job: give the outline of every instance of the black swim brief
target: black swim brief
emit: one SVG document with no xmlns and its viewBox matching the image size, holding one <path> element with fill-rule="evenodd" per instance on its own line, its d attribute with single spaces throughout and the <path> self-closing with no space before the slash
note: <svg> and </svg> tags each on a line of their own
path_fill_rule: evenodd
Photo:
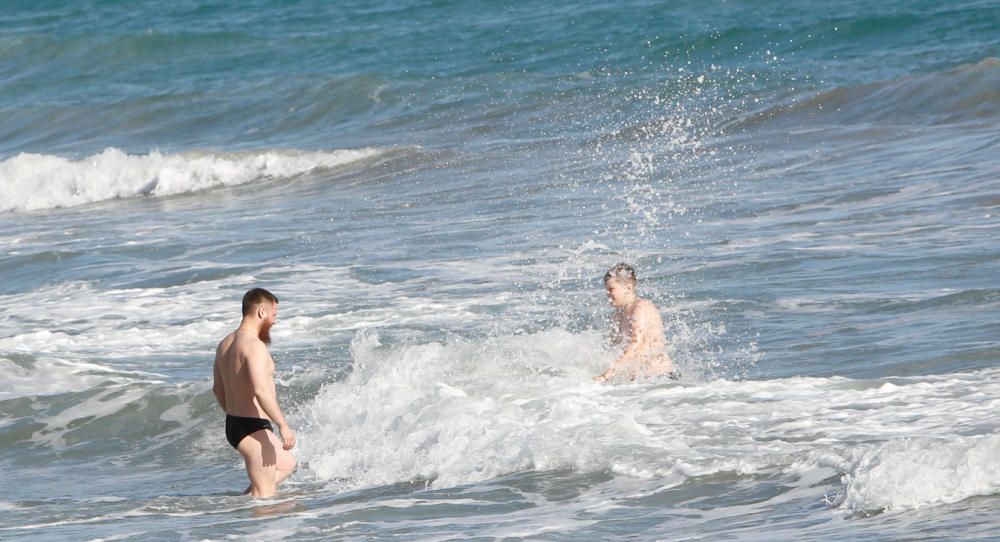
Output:
<svg viewBox="0 0 1000 542">
<path fill-rule="evenodd" d="M 247 436 L 262 429 L 270 430 L 273 434 L 273 428 L 270 420 L 253 417 L 243 417 L 230 415 L 226 415 L 226 437 L 228 441 L 234 448 L 238 448 L 239 443 Z"/>
</svg>

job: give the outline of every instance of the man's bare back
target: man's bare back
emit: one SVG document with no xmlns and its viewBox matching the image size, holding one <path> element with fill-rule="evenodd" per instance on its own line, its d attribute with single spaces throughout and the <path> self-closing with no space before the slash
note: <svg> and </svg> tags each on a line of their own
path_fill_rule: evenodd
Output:
<svg viewBox="0 0 1000 542">
<path fill-rule="evenodd" d="M 277 298 L 265 290 L 259 288 L 248 291 L 243 302 L 243 319 L 238 329 L 225 337 L 217 347 L 214 366 L 214 393 L 221 407 L 226 413 L 226 439 L 243 456 L 250 481 L 249 493 L 256 497 L 269 497 L 275 494 L 277 485 L 295 470 L 296 461 L 289 451 L 295 446 L 295 433 L 288 425 L 278 405 L 273 377 L 275 364 L 267 348 L 270 338 L 270 329 L 277 319 Z M 281 439 L 274 434 L 272 422 L 277 424 Z"/>
<path fill-rule="evenodd" d="M 260 376 L 273 382 L 274 362 L 265 345 L 258 337 L 238 329 L 225 337 L 218 346 L 216 354 L 216 362 L 224 388 L 225 405 L 224 409 L 228 415 L 263 418 L 267 417 L 257 401 L 250 373 L 250 360 L 253 359 L 255 365 L 259 365 Z"/>
</svg>

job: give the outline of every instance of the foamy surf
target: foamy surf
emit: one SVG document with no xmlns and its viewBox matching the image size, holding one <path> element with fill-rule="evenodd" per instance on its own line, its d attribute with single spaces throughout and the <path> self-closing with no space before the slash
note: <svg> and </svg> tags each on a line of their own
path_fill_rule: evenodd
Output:
<svg viewBox="0 0 1000 542">
<path fill-rule="evenodd" d="M 5 376 L 0 386 L 0 401 L 18 397 L 51 395 L 85 390 L 98 385 L 116 382 L 129 382 L 136 381 L 138 377 L 146 380 L 157 379 L 158 375 L 148 374 L 127 373 L 94 363 L 57 359 L 46 357 L 37 360 L 27 359 L 23 356 L 10 355 L 0 357 L 0 369 Z"/>
<path fill-rule="evenodd" d="M 351 490 L 418 482 L 437 488 L 478 484 L 517 473 L 567 471 L 631 478 L 666 488 L 712 476 L 760 477 L 777 476 L 803 489 L 825 486 L 829 478 L 843 477 L 840 485 L 826 486 L 829 505 L 849 513 L 917 508 L 1000 492 L 1000 470 L 989 461 L 1000 448 L 1000 436 L 994 435 L 987 420 L 994 394 L 1000 392 L 1000 373 L 993 369 L 966 374 L 870 381 L 841 378 L 796 378 L 755 381 L 642 382 L 615 386 L 599 386 L 588 378 L 612 358 L 599 333 L 553 329 L 535 334 L 493 338 L 478 342 L 459 340 L 385 348 L 374 334 L 360 333 L 352 345 L 354 371 L 342 381 L 326 385 L 296 416 L 301 426 L 303 477 Z"/>
<path fill-rule="evenodd" d="M 530 468 L 555 469 L 588 463 L 589 447 L 563 439 L 589 409 L 586 396 L 598 390 L 589 377 L 602 363 L 600 334 L 575 335 L 558 330 L 521 338 L 502 338 L 480 343 L 461 341 L 451 344 L 430 343 L 386 351 L 376 335 L 361 333 L 353 344 L 354 370 L 344 382 L 327 385 L 303 411 L 304 422 L 301 456 L 313 476 L 349 487 L 369 487 L 419 479 L 434 480 L 438 486 L 453 486 Z M 579 354 L 587 350 L 596 354 L 587 360 Z"/>
<path fill-rule="evenodd" d="M 240 185 L 265 180 L 288 178 L 320 170 L 338 167 L 379 155 L 383 149 L 368 148 L 310 152 L 300 151 L 271 151 L 236 153 L 196 153 L 166 154 L 156 151 L 145 154 L 128 154 L 117 148 L 109 148 L 102 152 L 79 160 L 52 155 L 23 153 L 0 162 L 0 212 L 24 211 L 70 207 L 107 200 L 148 196 L 162 196 L 194 192 L 220 187 Z"/>
<path fill-rule="evenodd" d="M 908 510 L 937 505 L 955 503 L 971 497 L 1000 494 L 1000 467 L 996 459 L 1000 454 L 1000 435 L 992 434 L 968 437 L 951 435 L 939 437 L 922 436 L 893 440 L 864 451 L 851 472 L 844 476 L 845 490 L 841 507 L 852 512 L 871 512 Z"/>
</svg>

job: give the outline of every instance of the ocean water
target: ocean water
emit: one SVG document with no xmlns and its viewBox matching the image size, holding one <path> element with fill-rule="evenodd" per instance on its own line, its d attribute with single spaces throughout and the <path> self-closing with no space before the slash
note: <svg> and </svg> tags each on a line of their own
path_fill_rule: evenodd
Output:
<svg viewBox="0 0 1000 542">
<path fill-rule="evenodd" d="M 438 0 L 235 2 L 226 0 L 38 2 L 11 0 L 0 15 L 0 540 L 1000 540 L 1000 131 L 1000 4 L 994 1 L 780 2 L 453 2 Z M 239 298 L 252 286 L 266 286 L 282 300 L 273 343 L 279 399 L 299 437 L 299 469 L 273 501 L 239 496 L 247 481 L 239 458 L 223 438 L 223 417 L 210 390 L 214 347 L 239 321 Z M 590 380 L 616 356 L 603 340 L 609 309 L 600 276 L 619 260 L 638 267 L 641 293 L 658 303 L 683 380 L 599 385 Z"/>
</svg>

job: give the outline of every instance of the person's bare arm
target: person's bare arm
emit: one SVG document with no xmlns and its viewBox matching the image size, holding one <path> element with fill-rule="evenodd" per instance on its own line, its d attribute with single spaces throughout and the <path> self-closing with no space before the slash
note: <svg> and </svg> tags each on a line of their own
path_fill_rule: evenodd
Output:
<svg viewBox="0 0 1000 542">
<path fill-rule="evenodd" d="M 226 411 L 226 403 L 225 390 L 220 368 L 219 365 L 219 353 L 217 352 L 214 364 L 213 377 L 214 382 L 213 385 L 213 392 L 219 404 L 223 411 Z"/>
<path fill-rule="evenodd" d="M 262 343 L 252 347 L 252 351 L 248 352 L 247 367 L 255 398 L 268 417 L 277 424 L 283 441 L 283 446 L 287 451 L 295 446 L 295 433 L 287 423 L 278 404 L 271 368 L 274 364 Z"/>
</svg>

